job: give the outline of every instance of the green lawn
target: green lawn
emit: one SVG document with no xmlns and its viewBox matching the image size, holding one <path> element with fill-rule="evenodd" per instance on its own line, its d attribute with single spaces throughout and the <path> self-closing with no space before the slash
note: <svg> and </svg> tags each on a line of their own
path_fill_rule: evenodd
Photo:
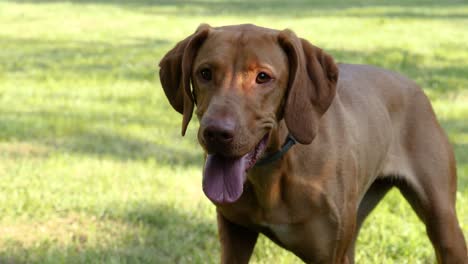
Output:
<svg viewBox="0 0 468 264">
<path fill-rule="evenodd" d="M 172 110 L 164 96 L 156 73 L 158 61 L 178 41 L 194 31 L 200 23 L 207 22 L 214 26 L 247 22 L 280 29 L 288 28 L 331 53 L 338 61 L 372 64 L 402 72 L 418 82 L 430 97 L 440 120 L 455 148 L 458 164 L 458 217 L 468 237 L 468 5 L 466 1 L 377 0 L 295 1 L 200 0 L 196 1 L 147 0 L 127 1 L 120 0 L 84 1 L 0 1 L 0 263 L 217 263 L 219 257 L 214 208 L 203 195 L 201 188 L 202 155 L 195 138 L 197 123 L 191 122 L 186 138 L 180 137 L 181 116 Z M 357 250 L 357 263 L 433 263 L 434 255 L 423 226 L 397 191 L 392 191 L 367 221 L 361 233 Z M 251 263 L 300 263 L 298 259 L 261 237 Z"/>
</svg>

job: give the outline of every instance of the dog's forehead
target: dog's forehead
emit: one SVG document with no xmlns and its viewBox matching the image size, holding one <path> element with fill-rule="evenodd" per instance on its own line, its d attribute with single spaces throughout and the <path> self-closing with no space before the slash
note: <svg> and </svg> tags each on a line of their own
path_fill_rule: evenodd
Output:
<svg viewBox="0 0 468 264">
<path fill-rule="evenodd" d="M 267 44 L 273 44 L 278 36 L 278 31 L 273 29 L 264 28 L 250 24 L 244 24 L 242 25 L 225 26 L 223 27 L 213 28 L 208 38 L 212 41 L 225 41 L 242 45 L 246 45 L 253 44 L 257 45 L 262 43 Z"/>
<path fill-rule="evenodd" d="M 246 24 L 245 25 L 227 26 L 212 29 L 207 38 L 200 49 L 198 58 L 204 60 L 210 60 L 210 58 L 217 60 L 250 60 L 248 61 L 257 60 L 270 62 L 272 63 L 278 59 L 278 63 L 283 63 L 283 52 L 279 44 L 278 39 L 279 31 L 260 27 L 254 25 Z"/>
</svg>

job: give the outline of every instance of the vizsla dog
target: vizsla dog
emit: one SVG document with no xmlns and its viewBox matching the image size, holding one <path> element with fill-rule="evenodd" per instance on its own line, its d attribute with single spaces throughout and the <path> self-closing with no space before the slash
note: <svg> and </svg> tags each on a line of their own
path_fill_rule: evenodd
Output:
<svg viewBox="0 0 468 264">
<path fill-rule="evenodd" d="M 190 36 L 180 42 L 164 56 L 160 63 L 160 79 L 165 93 L 172 107 L 183 115 L 182 130 L 183 136 L 194 110 L 200 122 L 197 139 L 206 153 L 202 184 L 204 193 L 216 205 L 218 226 L 222 252 L 222 263 L 248 263 L 259 233 L 264 234 L 280 246 L 291 251 L 304 261 L 310 263 L 353 263 L 355 242 L 363 221 L 389 190 L 394 186 L 398 188 L 424 223 L 435 250 L 438 262 L 447 264 L 468 263 L 466 245 L 455 212 L 456 170 L 453 150 L 436 118 L 427 98 L 417 84 L 397 73 L 366 65 L 336 64 L 330 55 L 288 30 L 279 31 L 250 25 L 227 26 L 214 28 L 203 24 Z"/>
</svg>

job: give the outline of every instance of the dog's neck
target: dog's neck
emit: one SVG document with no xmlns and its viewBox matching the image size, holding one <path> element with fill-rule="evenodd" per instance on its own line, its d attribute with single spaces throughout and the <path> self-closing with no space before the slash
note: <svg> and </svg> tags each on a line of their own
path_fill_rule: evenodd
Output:
<svg viewBox="0 0 468 264">
<path fill-rule="evenodd" d="M 286 171 L 289 165 L 292 153 L 291 150 L 283 154 L 281 158 L 268 164 L 252 168 L 248 174 L 248 179 L 252 186 L 258 201 L 262 206 L 268 207 L 272 207 L 281 202 L 282 192 L 283 191 L 285 182 L 283 178 L 287 177 Z M 277 127 L 271 131 L 270 138 L 265 154 L 266 155 L 279 151 L 284 143 L 284 140 L 288 134 L 288 131 L 284 122 L 282 120 Z"/>
<path fill-rule="evenodd" d="M 298 142 L 294 138 L 291 134 L 287 134 L 289 135 L 285 138 L 284 143 L 281 148 L 281 149 L 277 151 L 267 155 L 263 157 L 258 161 L 256 162 L 255 166 L 263 166 L 276 161 L 282 158 L 285 153 L 293 146 Z"/>
</svg>

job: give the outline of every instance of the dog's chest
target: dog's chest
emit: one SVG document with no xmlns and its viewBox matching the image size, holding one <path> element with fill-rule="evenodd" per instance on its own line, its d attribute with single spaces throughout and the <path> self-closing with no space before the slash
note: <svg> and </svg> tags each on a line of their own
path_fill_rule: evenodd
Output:
<svg viewBox="0 0 468 264">
<path fill-rule="evenodd" d="M 294 228 L 289 224 L 276 224 L 262 223 L 261 226 L 268 229 L 274 236 L 284 244 L 289 244 L 294 243 L 294 236 L 295 238 L 294 232 Z"/>
</svg>

